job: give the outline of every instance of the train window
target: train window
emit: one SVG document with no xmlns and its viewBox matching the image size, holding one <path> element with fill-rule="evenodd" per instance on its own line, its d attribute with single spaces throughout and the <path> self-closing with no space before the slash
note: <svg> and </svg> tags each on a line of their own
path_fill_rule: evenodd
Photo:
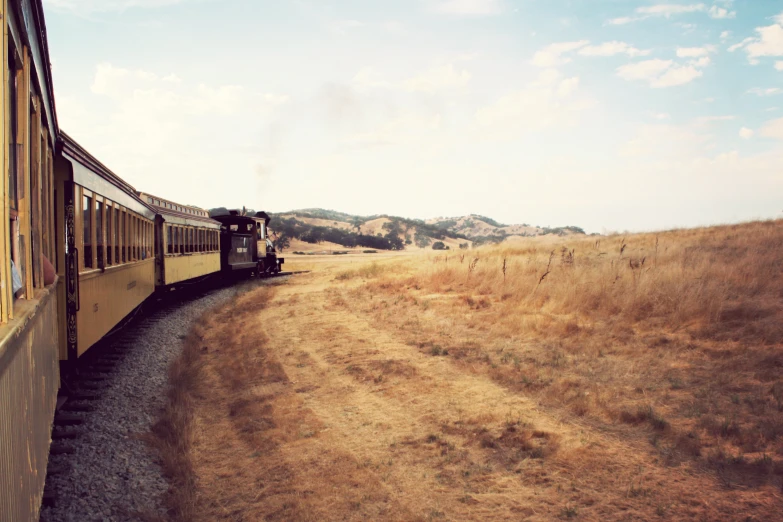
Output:
<svg viewBox="0 0 783 522">
<path fill-rule="evenodd" d="M 128 222 L 127 224 L 128 217 L 128 213 L 124 209 L 121 213 L 120 232 L 122 239 L 122 244 L 121 253 L 122 259 L 120 260 L 124 263 L 127 262 L 129 258 L 127 253 L 128 243 Z"/>
<path fill-rule="evenodd" d="M 189 247 L 189 251 L 190 253 L 194 252 L 194 229 L 190 228 L 188 231 Z"/>
<path fill-rule="evenodd" d="M 91 237 L 92 224 L 91 217 L 92 199 L 88 196 L 84 196 L 83 199 L 83 250 L 84 268 L 93 268 L 92 244 Z"/>
<path fill-rule="evenodd" d="M 141 237 L 142 239 L 141 223 L 140 218 L 134 217 L 135 234 L 134 239 L 134 260 L 138 261 L 141 257 Z"/>
<path fill-rule="evenodd" d="M 115 239 L 114 244 L 114 255 L 115 263 L 118 264 L 120 263 L 120 245 L 121 241 L 120 224 L 120 212 L 119 208 L 115 207 L 114 214 L 114 228 L 113 235 Z"/>
<path fill-rule="evenodd" d="M 171 226 L 167 224 L 166 229 L 166 251 L 168 254 L 172 254 L 173 252 L 172 237 L 172 233 Z"/>
<path fill-rule="evenodd" d="M 112 215 L 113 217 L 113 211 L 112 207 L 106 206 L 106 228 L 107 232 L 106 251 L 106 261 L 107 265 L 112 265 L 113 253 L 113 247 L 115 242 Z"/>
<path fill-rule="evenodd" d="M 154 202 L 153 198 L 149 197 L 148 196 L 147 200 L 149 204 L 153 204 Z"/>
</svg>

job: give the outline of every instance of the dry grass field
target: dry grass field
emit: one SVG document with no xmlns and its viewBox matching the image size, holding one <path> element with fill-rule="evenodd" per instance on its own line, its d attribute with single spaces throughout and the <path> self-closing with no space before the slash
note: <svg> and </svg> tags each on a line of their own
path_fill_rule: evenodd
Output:
<svg viewBox="0 0 783 522">
<path fill-rule="evenodd" d="M 503 247 L 426 254 L 288 257 L 286 268 L 312 272 L 263 285 L 247 285 L 233 303 L 208 315 L 190 336 L 184 356 L 171 367 L 170 405 L 153 431 L 173 485 L 169 501 L 172 520 L 293 521 L 352 520 L 781 520 L 783 511 L 783 221 L 626 236 L 535 239 Z"/>
</svg>

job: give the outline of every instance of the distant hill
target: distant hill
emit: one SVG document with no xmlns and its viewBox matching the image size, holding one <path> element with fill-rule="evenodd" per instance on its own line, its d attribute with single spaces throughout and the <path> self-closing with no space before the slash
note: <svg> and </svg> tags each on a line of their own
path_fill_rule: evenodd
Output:
<svg viewBox="0 0 783 522">
<path fill-rule="evenodd" d="M 446 248 L 452 249 L 465 248 L 490 243 L 499 243 L 509 239 L 552 234 L 559 235 L 585 234 L 584 230 L 575 226 L 551 228 L 526 224 L 506 225 L 487 217 L 473 214 L 467 216 L 424 220 L 385 215 L 359 216 L 317 208 L 311 208 L 271 214 L 270 230 L 277 236 L 277 241 L 294 249 L 308 245 L 329 245 L 330 249 L 339 246 L 349 249 L 360 248 L 387 250 Z"/>
</svg>

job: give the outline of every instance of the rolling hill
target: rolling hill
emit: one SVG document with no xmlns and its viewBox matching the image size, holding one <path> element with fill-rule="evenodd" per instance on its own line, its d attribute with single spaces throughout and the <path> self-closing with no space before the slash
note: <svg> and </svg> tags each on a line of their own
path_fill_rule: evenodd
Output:
<svg viewBox="0 0 783 522">
<path fill-rule="evenodd" d="M 489 243 L 498 243 L 515 238 L 555 234 L 560 236 L 586 233 L 580 227 L 572 226 L 552 228 L 521 224 L 506 225 L 484 216 L 472 214 L 467 216 L 424 220 L 385 215 L 361 216 L 317 208 L 311 208 L 271 214 L 270 230 L 278 245 L 292 250 L 334 249 L 341 247 L 348 249 L 365 248 L 384 250 L 439 249 L 450 249 L 467 248 Z"/>
</svg>

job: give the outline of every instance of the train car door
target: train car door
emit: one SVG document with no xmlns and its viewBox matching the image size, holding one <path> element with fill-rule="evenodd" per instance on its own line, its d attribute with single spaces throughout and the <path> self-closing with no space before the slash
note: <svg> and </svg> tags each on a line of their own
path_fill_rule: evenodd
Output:
<svg viewBox="0 0 783 522">
<path fill-rule="evenodd" d="M 58 221 L 63 224 L 63 228 L 57 231 L 58 237 L 61 231 L 64 235 L 62 241 L 56 241 L 57 256 L 58 260 L 57 265 L 59 279 L 57 292 L 58 296 L 58 308 L 61 312 L 59 322 L 60 360 L 74 360 L 78 357 L 77 346 L 77 313 L 79 309 L 78 282 L 79 273 L 78 262 L 78 251 L 76 247 L 75 230 L 75 186 L 73 182 L 68 162 L 63 160 L 58 153 L 55 158 L 56 214 Z"/>
</svg>

